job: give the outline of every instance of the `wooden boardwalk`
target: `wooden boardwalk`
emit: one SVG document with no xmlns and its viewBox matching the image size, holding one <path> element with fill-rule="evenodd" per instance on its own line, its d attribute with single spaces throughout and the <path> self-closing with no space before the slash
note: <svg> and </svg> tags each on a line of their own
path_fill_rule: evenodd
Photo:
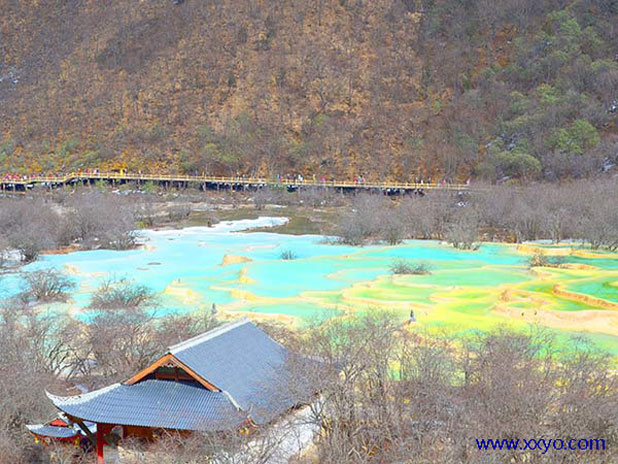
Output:
<svg viewBox="0 0 618 464">
<path fill-rule="evenodd" d="M 435 190 L 458 191 L 466 191 L 471 189 L 468 184 L 391 182 L 359 182 L 334 180 L 330 181 L 312 180 L 293 180 L 240 177 L 195 176 L 168 174 L 144 174 L 120 172 L 104 172 L 94 173 L 73 172 L 55 176 L 23 176 L 19 178 L 0 178 L 0 188 L 4 191 L 26 191 L 38 185 L 50 188 L 54 188 L 70 185 L 90 184 L 101 181 L 116 185 L 131 183 L 139 185 L 149 182 L 168 187 L 176 187 L 181 188 L 190 185 L 196 185 L 205 190 L 210 189 L 253 190 L 265 187 L 283 187 L 289 190 L 295 190 L 315 187 L 333 189 L 340 191 L 354 191 L 358 190 L 377 191 L 394 194 L 420 192 Z"/>
</svg>

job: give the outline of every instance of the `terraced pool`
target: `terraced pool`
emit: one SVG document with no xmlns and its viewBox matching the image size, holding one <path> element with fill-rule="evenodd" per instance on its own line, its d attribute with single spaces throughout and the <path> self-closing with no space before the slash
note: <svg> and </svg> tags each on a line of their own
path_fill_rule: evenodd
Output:
<svg viewBox="0 0 618 464">
<path fill-rule="evenodd" d="M 49 267 L 61 268 L 72 275 L 78 285 L 69 303 L 41 308 L 45 310 L 69 310 L 77 317 L 87 319 L 90 296 L 102 280 L 112 276 L 128 278 L 149 286 L 160 295 L 159 314 L 209 309 L 214 302 L 222 313 L 249 313 L 259 318 L 276 318 L 291 324 L 353 311 L 387 308 L 399 315 L 404 322 L 413 310 L 419 327 L 448 334 L 464 333 L 503 325 L 518 327 L 534 324 L 551 328 L 566 342 L 571 335 L 585 333 L 599 346 L 618 354 L 618 254 L 592 253 L 576 246 L 484 244 L 478 251 L 461 251 L 434 241 L 408 241 L 398 246 L 370 246 L 362 248 L 328 244 L 324 237 L 311 235 L 302 236 L 241 232 L 245 229 L 279 223 L 283 218 L 261 218 L 223 223 L 211 228 L 196 227 L 179 230 L 141 231 L 143 248 L 127 251 L 87 251 L 61 255 L 47 255 L 22 270 L 26 271 Z M 428 275 L 391 275 L 390 266 L 396 258 L 426 263 L 431 271 Z M 548 254 L 562 255 L 565 263 L 561 268 L 528 268 L 528 258 L 539 250 Z M 1 286 L 5 297 L 19 291 L 20 277 L 16 274 L 4 277 Z M 280 256 L 287 249 L 294 254 L 296 259 L 286 260 Z"/>
</svg>

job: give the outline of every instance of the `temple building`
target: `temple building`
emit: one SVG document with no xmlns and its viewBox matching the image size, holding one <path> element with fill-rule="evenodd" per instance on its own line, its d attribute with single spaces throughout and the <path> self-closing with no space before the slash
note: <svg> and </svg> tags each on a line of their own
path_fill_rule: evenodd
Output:
<svg viewBox="0 0 618 464">
<path fill-rule="evenodd" d="M 27 430 L 38 440 L 48 443 L 52 440 L 67 443 L 72 443 L 78 446 L 88 447 L 89 443 L 84 444 L 88 439 L 85 432 L 76 424 L 72 424 L 68 421 L 61 418 L 56 418 L 44 424 L 26 425 Z M 87 427 L 91 434 L 96 433 L 96 425 L 89 422 L 82 423 Z"/>
<path fill-rule="evenodd" d="M 308 388 L 292 388 L 292 377 L 288 363 L 290 352 L 245 318 L 219 327 L 171 347 L 155 362 L 122 383 L 116 383 L 95 391 L 68 397 L 46 394 L 71 427 L 78 427 L 96 447 L 97 463 L 104 463 L 104 453 L 113 454 L 119 440 L 130 437 L 153 439 L 163 430 L 187 432 L 197 431 L 216 432 L 266 424 L 290 409 L 309 400 Z M 39 437 L 59 435 L 59 431 L 46 426 L 29 426 L 29 430 Z M 60 435 L 69 435 L 70 431 L 64 429 Z"/>
</svg>

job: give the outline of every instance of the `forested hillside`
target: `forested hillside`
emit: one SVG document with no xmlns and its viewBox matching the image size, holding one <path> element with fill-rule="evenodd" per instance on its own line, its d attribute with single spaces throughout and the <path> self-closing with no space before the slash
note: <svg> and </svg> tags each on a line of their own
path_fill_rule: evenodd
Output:
<svg viewBox="0 0 618 464">
<path fill-rule="evenodd" d="M 238 172 L 265 175 L 296 172 L 321 176 L 411 179 L 422 177 L 464 179 L 472 175 L 490 180 L 579 177 L 611 169 L 618 155 L 618 0 L 151 0 L 0 0 L 0 171 L 47 171 L 98 167 L 228 174 Z"/>
</svg>

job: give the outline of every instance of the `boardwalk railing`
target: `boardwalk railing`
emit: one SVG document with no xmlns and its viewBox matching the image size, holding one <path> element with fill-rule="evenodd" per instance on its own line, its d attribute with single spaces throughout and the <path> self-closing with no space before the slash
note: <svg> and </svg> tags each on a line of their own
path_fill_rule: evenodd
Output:
<svg viewBox="0 0 618 464">
<path fill-rule="evenodd" d="M 82 181 L 96 180 L 117 181 L 145 181 L 187 183 L 191 182 L 225 186 L 234 186 L 243 185 L 255 187 L 270 186 L 280 186 L 297 187 L 308 186 L 342 189 L 360 189 L 403 190 L 407 191 L 416 190 L 469 190 L 470 186 L 466 184 L 438 183 L 380 182 L 339 181 L 339 180 L 326 181 L 309 179 L 305 180 L 294 180 L 239 177 L 230 177 L 201 175 L 147 174 L 116 172 L 85 173 L 81 172 L 73 172 L 62 175 L 36 176 L 25 176 L 14 178 L 0 177 L 0 184 L 5 187 L 11 185 L 27 186 L 31 184 L 67 184 Z"/>
</svg>

